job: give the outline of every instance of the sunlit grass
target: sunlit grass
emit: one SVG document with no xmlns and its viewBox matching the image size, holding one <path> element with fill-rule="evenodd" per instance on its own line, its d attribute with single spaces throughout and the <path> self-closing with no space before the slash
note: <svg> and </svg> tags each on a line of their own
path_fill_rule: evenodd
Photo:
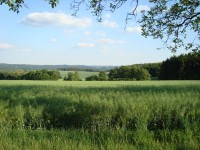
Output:
<svg viewBox="0 0 200 150">
<path fill-rule="evenodd" d="M 107 81 L 103 82 L 97 81 L 79 81 L 75 82 L 67 81 L 0 81 L 0 149 L 67 149 L 161 149 L 199 149 L 200 131 L 200 81 Z"/>
</svg>

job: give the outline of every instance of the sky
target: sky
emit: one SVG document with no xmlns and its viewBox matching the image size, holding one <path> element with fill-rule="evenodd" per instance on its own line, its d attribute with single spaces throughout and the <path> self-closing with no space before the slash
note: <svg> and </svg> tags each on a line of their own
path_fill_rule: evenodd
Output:
<svg viewBox="0 0 200 150">
<path fill-rule="evenodd" d="M 162 41 L 141 36 L 141 28 L 135 19 L 129 20 L 127 26 L 125 21 L 127 12 L 133 9 L 134 5 L 126 4 L 121 8 L 112 13 L 108 11 L 103 12 L 102 17 L 103 18 L 102 22 L 98 22 L 95 16 L 91 15 L 91 10 L 89 10 L 83 4 L 78 12 L 77 17 L 72 17 L 73 10 L 70 9 L 69 1 L 65 0 L 60 0 L 60 1 L 56 8 L 52 9 L 48 2 L 44 0 L 30 1 L 32 0 L 26 0 L 27 8 L 25 7 L 21 8 L 18 14 L 8 10 L 10 9 L 5 5 L 0 5 L 0 63 L 17 64 L 57 65 L 67 64 L 70 65 L 100 65 L 113 66 L 160 62 L 174 55 L 178 55 L 184 52 L 180 50 L 175 54 L 166 49 L 156 50 L 162 46 Z M 148 10 L 150 6 L 146 1 L 141 1 L 144 3 L 139 3 L 137 17 L 139 19 L 141 10 Z"/>
</svg>

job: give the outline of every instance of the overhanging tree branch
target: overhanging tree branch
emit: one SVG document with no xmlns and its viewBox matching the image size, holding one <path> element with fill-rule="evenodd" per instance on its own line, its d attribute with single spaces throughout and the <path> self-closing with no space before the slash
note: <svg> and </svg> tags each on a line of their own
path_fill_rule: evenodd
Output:
<svg viewBox="0 0 200 150">
<path fill-rule="evenodd" d="M 149 0 L 152 6 L 150 10 L 144 11 L 142 12 L 142 16 L 139 22 L 141 26 L 142 30 L 142 36 L 146 37 L 150 36 L 156 39 L 164 40 L 164 43 L 171 51 L 175 52 L 178 48 L 182 47 L 186 49 L 186 50 L 190 49 L 199 51 L 200 44 L 200 11 L 199 13 L 200 7 L 200 0 Z M 98 21 L 102 21 L 102 13 L 105 11 L 110 11 L 112 14 L 126 3 L 130 3 L 131 6 L 135 5 L 132 11 L 125 14 L 125 19 L 126 25 L 128 24 L 128 20 L 133 19 L 137 14 L 137 8 L 139 5 L 140 0 L 87 0 L 89 1 L 83 0 L 71 0 L 70 6 L 73 11 L 73 15 L 77 16 L 77 13 L 82 5 L 85 5 L 97 19 Z M 0 0 L 0 5 L 5 4 L 9 7 L 9 10 L 13 11 L 18 13 L 21 7 L 26 7 L 23 0 Z M 187 42 L 187 31 L 193 32 L 194 36 L 198 36 L 191 42 Z M 46 0 L 53 8 L 57 6 L 59 0 Z"/>
</svg>

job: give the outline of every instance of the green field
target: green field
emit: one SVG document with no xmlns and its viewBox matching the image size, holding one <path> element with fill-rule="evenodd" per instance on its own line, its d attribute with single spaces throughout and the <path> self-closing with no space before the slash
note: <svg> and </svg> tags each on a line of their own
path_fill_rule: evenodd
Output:
<svg viewBox="0 0 200 150">
<path fill-rule="evenodd" d="M 0 149 L 57 149 L 81 149 L 106 149 L 110 150 L 138 149 L 145 150 L 149 149 L 200 150 L 200 81 L 122 81 L 88 82 L 40 81 L 0 81 Z"/>
<path fill-rule="evenodd" d="M 94 72 L 82 71 L 78 71 L 79 75 L 81 80 L 85 80 L 86 77 L 94 75 L 98 75 L 100 73 L 98 72 Z M 62 74 L 61 75 L 63 79 L 66 75 L 67 78 L 68 73 L 71 72 L 75 72 L 73 71 L 58 71 Z"/>
</svg>

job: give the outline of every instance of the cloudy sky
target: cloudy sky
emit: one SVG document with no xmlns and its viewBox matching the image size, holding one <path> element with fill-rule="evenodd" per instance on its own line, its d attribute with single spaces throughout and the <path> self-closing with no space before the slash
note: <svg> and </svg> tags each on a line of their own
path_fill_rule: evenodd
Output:
<svg viewBox="0 0 200 150">
<path fill-rule="evenodd" d="M 28 8 L 22 8 L 19 14 L 14 13 L 8 10 L 8 7 L 4 5 L 0 5 L 0 63 L 35 64 L 48 64 L 91 65 L 127 65 L 139 63 L 160 62 L 173 55 L 170 51 L 166 49 L 159 50 L 155 49 L 162 46 L 161 40 L 155 40 L 151 38 L 145 38 L 141 36 L 141 30 L 139 24 L 136 23 L 135 19 L 129 21 L 125 29 L 126 22 L 125 24 L 126 13 L 134 7 L 129 4 L 125 5 L 114 13 L 106 12 L 103 13 L 103 19 L 101 23 L 96 21 L 96 17 L 92 16 L 91 11 L 82 6 L 75 18 L 70 15 L 74 12 L 70 8 L 69 0 L 60 0 L 59 4 L 56 8 L 52 9 L 47 1 L 41 0 L 34 1 L 28 0 L 26 1 Z M 150 6 L 145 2 L 139 4 L 137 18 L 139 19 L 141 10 L 148 10 Z M 184 51 L 180 50 L 176 55 L 177 55 Z"/>
</svg>

